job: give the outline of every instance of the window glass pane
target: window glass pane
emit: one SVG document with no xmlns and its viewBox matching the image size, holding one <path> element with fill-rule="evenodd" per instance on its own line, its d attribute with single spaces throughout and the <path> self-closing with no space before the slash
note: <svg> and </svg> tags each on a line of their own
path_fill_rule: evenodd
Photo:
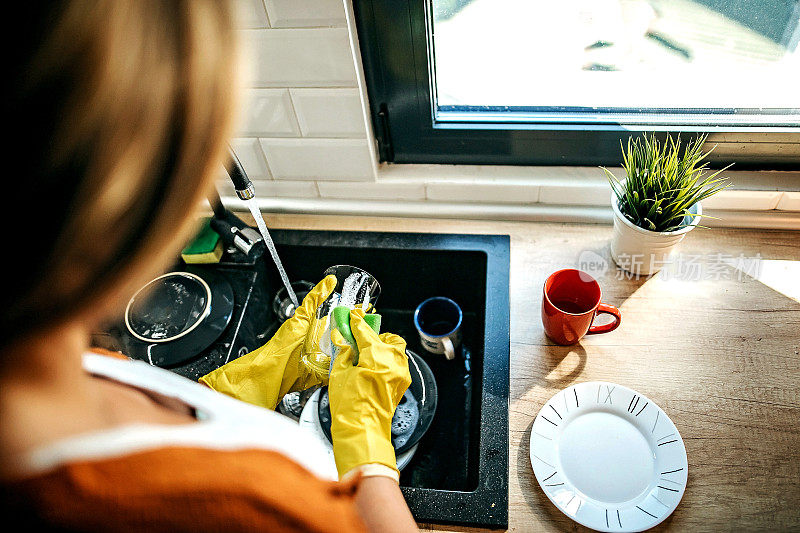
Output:
<svg viewBox="0 0 800 533">
<path fill-rule="evenodd" d="M 457 121 L 459 112 L 489 111 L 498 116 L 514 111 L 532 121 L 623 121 L 634 114 L 656 123 L 800 123 L 796 110 L 800 93 L 800 0 L 429 0 L 435 75 L 435 95 L 438 112 L 453 112 Z"/>
</svg>

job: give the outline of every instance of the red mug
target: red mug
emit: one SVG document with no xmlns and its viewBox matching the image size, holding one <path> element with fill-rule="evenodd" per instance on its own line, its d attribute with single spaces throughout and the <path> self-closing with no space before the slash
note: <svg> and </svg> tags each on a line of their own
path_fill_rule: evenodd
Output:
<svg viewBox="0 0 800 533">
<path fill-rule="evenodd" d="M 610 332 L 617 328 L 621 321 L 621 314 L 618 308 L 601 302 L 601 290 L 599 284 L 591 275 L 577 269 L 564 269 L 551 274 L 543 284 L 542 319 L 546 335 L 559 345 L 575 345 L 584 335 Z M 592 326 L 595 316 L 600 313 L 607 313 L 614 316 L 615 320 L 608 324 Z"/>
</svg>

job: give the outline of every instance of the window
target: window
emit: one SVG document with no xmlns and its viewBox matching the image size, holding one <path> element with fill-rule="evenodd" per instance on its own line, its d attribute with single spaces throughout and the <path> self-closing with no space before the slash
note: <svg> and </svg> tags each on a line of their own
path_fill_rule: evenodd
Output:
<svg viewBox="0 0 800 533">
<path fill-rule="evenodd" d="M 800 0 L 354 0 L 354 4 L 372 111 L 382 159 L 402 163 L 540 164 L 618 164 L 620 159 L 619 142 L 633 133 L 648 131 L 688 134 L 709 133 L 709 143 L 718 145 L 712 157 L 717 164 L 735 161 L 737 168 L 799 168 L 800 158 Z"/>
</svg>

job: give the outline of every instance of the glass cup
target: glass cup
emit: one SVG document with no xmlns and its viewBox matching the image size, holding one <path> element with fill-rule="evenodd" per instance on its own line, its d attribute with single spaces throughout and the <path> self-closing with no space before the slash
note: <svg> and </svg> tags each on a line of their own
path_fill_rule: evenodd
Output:
<svg viewBox="0 0 800 533">
<path fill-rule="evenodd" d="M 368 312 L 374 308 L 380 293 L 380 284 L 372 275 L 357 267 L 346 265 L 336 265 L 325 270 L 324 277 L 331 275 L 336 276 L 337 284 L 333 291 L 329 296 L 317 309 L 313 317 L 303 344 L 300 361 L 321 378 L 327 377 L 335 348 L 331 339 L 331 314 L 336 306 L 345 306 L 351 309 L 361 308 Z"/>
</svg>

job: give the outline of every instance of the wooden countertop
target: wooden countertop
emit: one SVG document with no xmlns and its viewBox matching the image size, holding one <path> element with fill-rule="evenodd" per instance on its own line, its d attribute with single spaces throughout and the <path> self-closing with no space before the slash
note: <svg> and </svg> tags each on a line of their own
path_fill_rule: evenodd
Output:
<svg viewBox="0 0 800 533">
<path fill-rule="evenodd" d="M 575 383 L 597 380 L 611 381 L 637 390 L 654 400 L 673 419 L 685 442 L 690 467 L 686 493 L 674 514 L 652 531 L 800 530 L 800 259 L 800 232 L 720 229 L 694 230 L 679 246 L 684 258 L 721 254 L 735 262 L 740 256 L 761 257 L 765 283 L 743 276 L 733 266 L 709 267 L 696 279 L 628 279 L 613 267 L 599 277 L 605 302 L 618 306 L 623 314 L 622 325 L 612 333 L 587 337 L 577 347 L 554 346 L 544 335 L 540 317 L 541 292 L 544 279 L 558 268 L 577 267 L 579 254 L 587 249 L 610 261 L 607 249 L 612 227 L 593 225 L 328 216 L 264 215 L 271 228 L 509 234 L 511 238 L 511 334 L 509 531 L 589 531 L 563 515 L 538 488 L 528 457 L 531 425 L 540 407 L 559 390 Z M 433 525 L 435 531 L 471 531 L 475 529 Z"/>
</svg>

